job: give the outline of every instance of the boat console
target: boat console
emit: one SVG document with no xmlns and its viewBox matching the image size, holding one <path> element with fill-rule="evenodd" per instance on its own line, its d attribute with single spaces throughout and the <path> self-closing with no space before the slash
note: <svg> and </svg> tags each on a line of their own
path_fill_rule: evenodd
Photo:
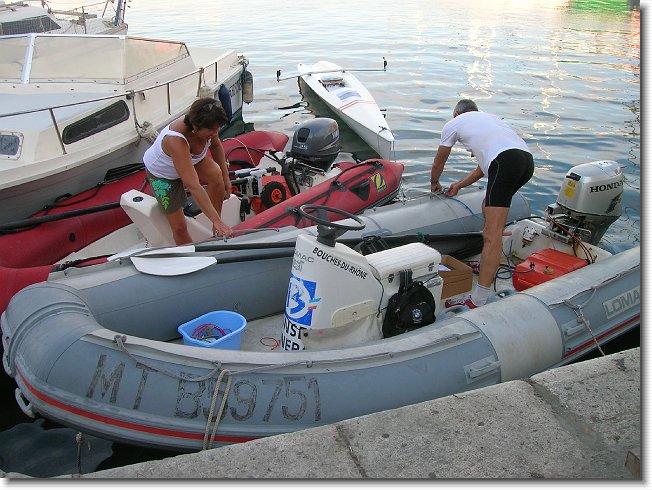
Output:
<svg viewBox="0 0 652 490">
<path fill-rule="evenodd" d="M 284 350 L 295 350 L 350 347 L 383 338 L 383 322 L 389 299 L 399 291 L 401 271 L 409 271 L 413 281 L 419 281 L 427 284 L 436 305 L 441 297 L 442 281 L 438 274 L 441 256 L 438 251 L 422 243 L 413 243 L 363 256 L 358 252 L 336 241 L 337 237 L 347 230 L 360 230 L 364 228 L 364 222 L 354 215 L 324 206 L 304 205 L 299 208 L 299 213 L 318 223 L 318 237 L 303 235 L 297 237 L 287 297 L 281 343 Z M 311 214 L 307 211 L 338 212 L 349 219 L 335 223 L 327 221 L 323 216 Z"/>
</svg>

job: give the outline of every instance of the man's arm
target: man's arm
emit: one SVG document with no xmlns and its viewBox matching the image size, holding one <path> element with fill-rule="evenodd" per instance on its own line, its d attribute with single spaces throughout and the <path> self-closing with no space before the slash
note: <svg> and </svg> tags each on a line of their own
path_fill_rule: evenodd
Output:
<svg viewBox="0 0 652 490">
<path fill-rule="evenodd" d="M 440 183 L 439 184 L 439 179 L 444 169 L 445 164 L 449 156 L 452 148 L 440 145 L 434 158 L 431 171 L 431 177 L 430 181 L 431 185 L 431 192 L 439 192 L 443 189 Z"/>
<path fill-rule="evenodd" d="M 465 187 L 474 183 L 478 180 L 483 177 L 484 174 L 479 166 L 478 166 L 461 180 L 454 183 L 446 190 L 446 195 L 453 196 L 457 194 L 460 189 Z"/>
</svg>

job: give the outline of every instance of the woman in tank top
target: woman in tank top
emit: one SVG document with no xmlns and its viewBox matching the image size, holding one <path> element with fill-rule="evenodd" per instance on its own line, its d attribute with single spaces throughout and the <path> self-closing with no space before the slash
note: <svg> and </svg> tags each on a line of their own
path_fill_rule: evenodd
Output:
<svg viewBox="0 0 652 490">
<path fill-rule="evenodd" d="M 213 225 L 213 232 L 218 236 L 231 236 L 232 230 L 222 221 L 220 216 L 224 199 L 230 197 L 231 187 L 225 153 L 219 138 L 219 129 L 229 121 L 226 114 L 218 101 L 212 98 L 203 98 L 194 102 L 185 116 L 174 121 L 162 129 L 152 146 L 144 153 L 144 162 L 149 180 L 155 195 L 168 220 L 176 244 L 180 245 L 193 242 L 187 229 L 183 208 L 186 202 L 185 188 L 189 191 L 202 212 L 209 218 Z M 206 182 L 206 190 L 200 182 Z"/>
</svg>

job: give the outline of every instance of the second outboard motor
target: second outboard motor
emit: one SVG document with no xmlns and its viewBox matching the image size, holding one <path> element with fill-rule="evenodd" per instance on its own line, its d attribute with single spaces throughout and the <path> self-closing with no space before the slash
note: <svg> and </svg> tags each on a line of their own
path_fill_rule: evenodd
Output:
<svg viewBox="0 0 652 490">
<path fill-rule="evenodd" d="M 613 161 L 595 161 L 572 167 L 565 177 L 555 204 L 548 207 L 547 212 L 553 217 L 555 222 L 561 223 L 568 228 L 581 228 L 589 231 L 591 236 L 587 241 L 591 244 L 597 245 L 611 224 L 621 216 L 621 205 L 623 190 L 623 178 L 619 164 Z"/>
<path fill-rule="evenodd" d="M 290 156 L 302 162 L 325 171 L 331 166 L 340 151 L 339 130 L 337 122 L 333 119 L 327 118 L 317 118 L 305 122 L 300 125 L 295 132 L 293 138 L 290 152 Z"/>
</svg>

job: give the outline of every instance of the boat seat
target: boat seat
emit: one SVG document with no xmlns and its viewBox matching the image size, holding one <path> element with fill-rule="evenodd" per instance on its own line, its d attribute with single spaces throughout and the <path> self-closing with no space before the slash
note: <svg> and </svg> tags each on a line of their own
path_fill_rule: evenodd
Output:
<svg viewBox="0 0 652 490">
<path fill-rule="evenodd" d="M 324 87 L 332 86 L 335 85 L 343 85 L 344 83 L 343 77 L 340 75 L 326 75 L 321 78 L 321 82 Z"/>
<path fill-rule="evenodd" d="M 150 246 L 173 246 L 174 242 L 170 226 L 157 201 L 154 197 L 135 190 L 131 190 L 121 195 L 120 202 L 121 206 L 146 239 Z M 195 219 L 186 217 L 189 233 L 193 241 L 200 241 L 212 237 L 212 224 L 201 214 Z"/>
<path fill-rule="evenodd" d="M 441 254 L 436 250 L 420 242 L 418 243 L 411 243 L 398 247 L 373 253 L 366 256 L 367 260 L 372 272 L 377 279 L 382 282 L 387 280 L 391 282 L 390 276 L 394 275 L 398 276 L 399 271 L 408 269 L 412 270 L 412 275 L 414 279 L 430 274 L 436 274 L 441 260 Z"/>
</svg>

